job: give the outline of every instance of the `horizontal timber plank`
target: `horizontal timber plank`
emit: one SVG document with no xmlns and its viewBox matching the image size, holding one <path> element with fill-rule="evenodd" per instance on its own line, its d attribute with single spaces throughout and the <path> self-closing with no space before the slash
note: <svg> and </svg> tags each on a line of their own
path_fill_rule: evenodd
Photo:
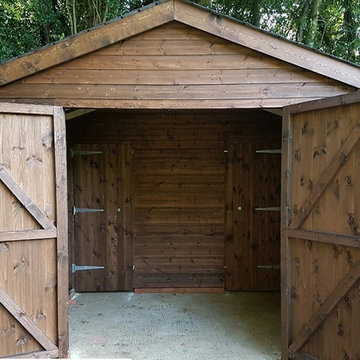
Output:
<svg viewBox="0 0 360 360">
<path fill-rule="evenodd" d="M 159 27 L 152 29 L 149 31 L 141 33 L 135 36 L 134 39 L 139 40 L 162 40 L 165 38 L 169 40 L 191 40 L 189 41 L 198 40 L 202 40 L 213 41 L 220 38 L 211 34 L 186 25 L 176 21 L 172 21 Z"/>
<path fill-rule="evenodd" d="M 286 237 L 293 238 L 325 243 L 350 247 L 360 247 L 360 236 L 348 236 L 340 234 L 327 233 L 321 232 L 303 230 L 289 229 L 286 232 Z"/>
<path fill-rule="evenodd" d="M 171 274 L 177 275 L 186 274 L 199 275 L 203 275 L 203 274 L 207 275 L 211 274 L 219 277 L 222 276 L 223 270 L 223 266 L 219 265 L 217 268 L 213 268 L 213 265 L 206 266 L 202 268 L 198 266 L 191 268 L 184 266 L 179 265 L 168 267 L 164 267 L 160 265 L 144 267 L 139 266 L 135 261 L 136 268 L 137 266 L 136 272 L 136 276 L 145 275 L 143 276 L 152 275 L 158 275 L 162 274 L 173 275 Z"/>
<path fill-rule="evenodd" d="M 114 85 L 110 86 L 104 85 L 72 85 L 50 84 L 46 86 L 39 84 L 18 84 L 16 83 L 0 89 L 0 96 L 10 96 L 15 99 L 22 98 L 63 98 L 70 94 L 75 99 L 102 98 L 106 99 L 121 100 L 131 99 L 154 100 L 170 99 L 189 100 L 197 99 L 202 100 L 251 99 L 282 98 L 289 98 L 298 97 L 302 98 L 325 97 L 333 96 L 343 94 L 350 91 L 349 87 L 329 84 L 315 83 L 261 84 L 199 85 L 140 85 L 136 86 L 128 85 Z"/>
<path fill-rule="evenodd" d="M 169 257 L 160 255 L 152 257 L 144 256 L 146 257 L 137 257 L 135 254 L 135 262 L 137 266 L 137 272 L 140 268 L 155 267 L 160 267 L 172 269 L 178 266 L 182 266 L 190 269 L 194 269 L 195 272 L 203 266 L 205 270 L 210 270 L 214 265 L 217 270 L 223 265 L 223 256 L 222 254 L 219 256 L 196 257 L 194 256 L 189 257 L 187 256 L 171 256 Z"/>
<path fill-rule="evenodd" d="M 283 61 L 289 63 L 299 66 L 352 85 L 356 87 L 360 87 L 360 77 L 358 68 L 350 64 L 338 60 L 304 47 L 299 47 L 299 45 L 285 40 L 251 27 L 237 23 L 230 19 L 213 15 L 204 16 L 204 10 L 179 1 L 175 3 L 175 10 L 174 19 L 182 23 L 213 34 L 218 34 L 223 38 L 238 44 L 274 57 Z"/>
<path fill-rule="evenodd" d="M 307 354 L 301 353 L 296 353 L 292 355 L 292 356 L 294 360 L 321 360 L 317 358 Z"/>
<path fill-rule="evenodd" d="M 167 187 L 171 188 L 174 186 L 182 186 L 189 189 L 195 189 L 199 187 L 206 186 L 216 187 L 224 183 L 224 174 L 218 174 L 210 175 L 205 179 L 200 175 L 195 175 L 191 176 L 185 175 L 175 177 L 171 175 L 163 176 L 159 181 L 159 177 L 155 175 L 145 175 L 145 174 L 139 178 L 137 178 L 135 184 L 134 183 L 135 188 L 139 188 L 148 189 L 148 187 L 157 186 L 163 187 L 166 189 Z"/>
<path fill-rule="evenodd" d="M 358 91 L 353 93 L 349 94 L 342 95 L 334 97 L 326 98 L 320 100 L 308 102 L 305 104 L 295 104 L 289 106 L 287 111 L 292 114 L 301 113 L 309 111 L 313 111 L 331 107 L 335 107 L 344 105 L 348 105 L 360 102 L 360 92 Z"/>
<path fill-rule="evenodd" d="M 163 287 L 180 287 L 180 288 L 187 287 L 197 288 L 198 287 L 223 287 L 224 283 L 224 274 L 161 274 L 139 275 L 135 274 L 134 287 L 142 288 Z M 182 284 L 181 286 L 178 285 Z"/>
<path fill-rule="evenodd" d="M 64 64 L 58 67 L 60 69 L 71 69 L 75 70 L 82 69 L 90 69 L 94 70 L 101 69 L 126 70 L 184 70 L 191 70 L 214 69 L 222 70 L 229 69 L 261 69 L 266 68 L 270 69 L 289 68 L 289 65 L 280 62 L 271 58 L 263 58 L 261 54 L 245 52 L 246 53 L 215 55 L 204 55 L 166 56 L 160 55 L 156 56 L 114 55 L 96 55 L 96 53 Z"/>
<path fill-rule="evenodd" d="M 0 231 L 0 242 L 14 241 L 33 240 L 44 239 L 48 239 L 55 238 L 57 235 L 57 231 L 56 229 L 52 229 L 46 230 L 38 229 L 40 230 L 32 230 L 18 231 L 4 232 Z"/>
<path fill-rule="evenodd" d="M 143 247 L 139 247 L 135 246 L 136 253 L 135 258 L 140 259 L 146 257 L 147 259 L 153 257 L 158 258 L 163 257 L 168 259 L 172 257 L 182 257 L 193 258 L 191 257 L 200 258 L 219 257 L 223 256 L 224 246 L 219 246 L 215 248 L 209 248 L 205 246 L 201 249 L 194 247 L 190 244 L 188 249 L 179 249 L 176 245 L 170 246 L 161 246 L 150 248 L 145 246 Z"/>
<path fill-rule="evenodd" d="M 222 219 L 224 211 L 223 207 L 219 207 L 210 209 L 176 208 L 154 208 L 136 208 L 134 214 L 134 223 L 139 224 L 143 223 L 154 224 L 169 223 L 167 224 L 191 223 L 195 223 L 202 224 L 200 223 L 211 224 L 223 224 L 223 219 Z"/>
<path fill-rule="evenodd" d="M 180 56 L 187 55 L 235 54 L 236 54 L 244 50 L 238 46 L 220 38 L 213 37 L 212 41 L 201 39 L 196 39 L 189 41 L 167 39 L 157 40 L 139 40 L 134 38 L 120 42 L 97 51 L 95 55 L 139 55 L 143 56 L 152 55 L 164 55 L 162 56 L 176 55 Z"/>
<path fill-rule="evenodd" d="M 118 21 L 109 23 L 98 27 L 88 32 L 84 32 L 76 36 L 60 42 L 48 48 L 44 48 L 30 54 L 18 58 L 2 65 L 0 80 L 0 85 L 8 83 L 55 65 L 60 64 L 76 57 L 78 57 L 106 46 L 112 43 L 137 34 L 161 25 L 173 20 L 173 6 L 172 2 L 165 2 L 156 6 L 124 18 Z"/>
<path fill-rule="evenodd" d="M 29 353 L 24 353 L 15 355 L 11 355 L 10 358 L 14 358 L 16 359 L 20 358 L 29 359 L 41 359 L 58 358 L 59 356 L 57 348 L 56 350 L 44 351 L 40 351 Z"/>
<path fill-rule="evenodd" d="M 54 99 L 34 98 L 29 98 L 23 97 L 16 99 L 24 103 L 49 104 L 71 108 L 86 108 L 101 109 L 105 108 L 110 109 L 231 109 L 277 108 L 293 104 L 319 99 L 319 97 L 307 98 L 295 97 L 291 98 L 253 99 L 211 100 L 173 100 L 120 100 L 98 99 L 91 98 L 85 99 L 61 98 Z M 14 98 L 9 97 L 1 98 L 0 96 L 0 100 L 11 102 L 15 102 Z"/>
<path fill-rule="evenodd" d="M 16 104 L 10 103 L 0 102 L 0 109 L 1 113 L 25 114 L 51 115 L 51 117 L 54 113 L 54 109 L 52 106 L 40 105 L 23 104 L 17 103 Z"/>
<path fill-rule="evenodd" d="M 134 291 L 136 293 L 224 293 L 225 291 L 226 290 L 223 287 L 219 288 L 135 288 Z"/>
<path fill-rule="evenodd" d="M 181 71 L 182 70 L 164 70 L 155 72 L 152 70 L 120 70 L 98 69 L 57 69 L 55 68 L 24 79 L 20 83 L 33 84 L 77 84 L 81 85 L 88 84 L 103 84 L 148 85 L 169 85 L 182 84 L 180 85 L 209 84 L 215 85 L 224 84 L 253 84 L 276 83 L 291 83 L 295 82 L 314 83 L 332 83 L 331 79 L 319 79 L 319 75 L 308 72 L 304 70 L 274 69 L 251 69 L 229 70 L 211 70 L 205 69 Z"/>
</svg>

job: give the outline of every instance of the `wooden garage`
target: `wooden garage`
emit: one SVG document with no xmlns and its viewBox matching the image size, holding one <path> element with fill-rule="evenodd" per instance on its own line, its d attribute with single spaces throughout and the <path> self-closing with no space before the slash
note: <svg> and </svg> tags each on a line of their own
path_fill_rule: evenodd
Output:
<svg viewBox="0 0 360 360">
<path fill-rule="evenodd" d="M 0 258 L 4 270 L 0 275 L 0 356 L 21 356 L 64 357 L 68 352 L 67 293 L 71 286 L 78 291 L 152 291 L 162 289 L 189 291 L 282 291 L 283 358 L 334 360 L 359 358 L 359 223 L 358 196 L 359 149 L 360 69 L 354 65 L 323 54 L 181 0 L 168 0 L 146 8 L 73 37 L 0 65 L 0 210 Z"/>
</svg>

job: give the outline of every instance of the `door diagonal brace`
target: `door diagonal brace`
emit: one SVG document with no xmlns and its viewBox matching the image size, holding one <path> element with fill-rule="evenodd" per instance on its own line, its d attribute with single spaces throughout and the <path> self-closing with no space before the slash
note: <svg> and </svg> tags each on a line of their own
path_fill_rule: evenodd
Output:
<svg viewBox="0 0 360 360">
<path fill-rule="evenodd" d="M 17 183 L 7 170 L 6 170 L 2 164 L 0 164 L 0 179 L 6 186 L 9 190 L 18 200 L 35 219 L 45 230 L 55 229 L 55 227 L 51 220 L 45 214 L 32 200 Z"/>
<path fill-rule="evenodd" d="M 298 352 L 310 338 L 318 328 L 325 320 L 331 312 L 337 305 L 341 300 L 356 283 L 360 278 L 360 262 L 358 262 L 352 269 L 349 274 L 345 276 L 345 278 L 340 281 L 338 285 L 333 292 L 325 301 L 309 322 L 305 325 L 294 340 L 289 347 L 289 351 L 294 354 Z"/>
<path fill-rule="evenodd" d="M 57 347 L 54 343 L 38 326 L 10 297 L 0 285 L 0 302 L 5 308 L 34 338 L 44 349 L 48 351 L 57 349 Z"/>
<path fill-rule="evenodd" d="M 356 125 L 351 129 L 350 133 L 342 145 L 329 165 L 320 177 L 320 178 L 314 186 L 312 191 L 300 207 L 299 211 L 290 224 L 290 228 L 297 229 L 303 225 L 318 201 L 325 190 L 336 175 L 348 160 L 350 154 L 360 140 L 360 123 L 356 123 Z"/>
</svg>

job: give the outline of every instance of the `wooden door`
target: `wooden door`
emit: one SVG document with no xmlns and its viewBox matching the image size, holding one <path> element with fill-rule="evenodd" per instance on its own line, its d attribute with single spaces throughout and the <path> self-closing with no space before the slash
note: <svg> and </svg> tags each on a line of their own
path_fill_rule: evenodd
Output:
<svg viewBox="0 0 360 360">
<path fill-rule="evenodd" d="M 130 144 L 92 144 L 90 145 L 76 145 L 71 150 L 74 167 L 74 205 L 73 211 L 74 221 L 74 263 L 73 267 L 75 288 L 78 291 L 117 291 L 132 290 L 132 183 L 131 174 L 132 152 Z M 92 270 L 80 270 L 78 266 L 99 266 L 105 268 Z"/>
<path fill-rule="evenodd" d="M 280 289 L 280 206 L 281 170 L 280 135 L 278 139 L 236 143 L 230 145 L 227 162 L 226 185 L 225 252 L 226 290 L 270 291 Z"/>
<path fill-rule="evenodd" d="M 60 107 L 10 104 L 2 103 L 0 107 L 0 285 L 0 357 L 12 356 L 45 357 L 67 357 L 68 349 L 67 299 L 68 284 L 67 219 L 66 149 L 64 112 Z"/>
<path fill-rule="evenodd" d="M 282 249 L 282 276 L 283 290 L 282 294 L 283 342 L 283 358 L 331 360 L 360 359 L 360 180 L 360 95 L 356 94 L 287 108 L 284 115 L 283 150 Z"/>
</svg>

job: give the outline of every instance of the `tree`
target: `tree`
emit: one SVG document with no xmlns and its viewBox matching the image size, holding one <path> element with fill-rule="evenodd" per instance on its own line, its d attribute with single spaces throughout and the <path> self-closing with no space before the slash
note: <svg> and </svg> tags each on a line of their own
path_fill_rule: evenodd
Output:
<svg viewBox="0 0 360 360">
<path fill-rule="evenodd" d="M 320 50 L 360 64 L 360 2 L 356 0 L 208 0 L 193 0 L 200 5 L 204 6 L 288 38 L 316 48 Z M 0 0 L 0 61 L 2 61 L 78 32 L 119 16 L 152 2 L 152 0 Z"/>
</svg>

